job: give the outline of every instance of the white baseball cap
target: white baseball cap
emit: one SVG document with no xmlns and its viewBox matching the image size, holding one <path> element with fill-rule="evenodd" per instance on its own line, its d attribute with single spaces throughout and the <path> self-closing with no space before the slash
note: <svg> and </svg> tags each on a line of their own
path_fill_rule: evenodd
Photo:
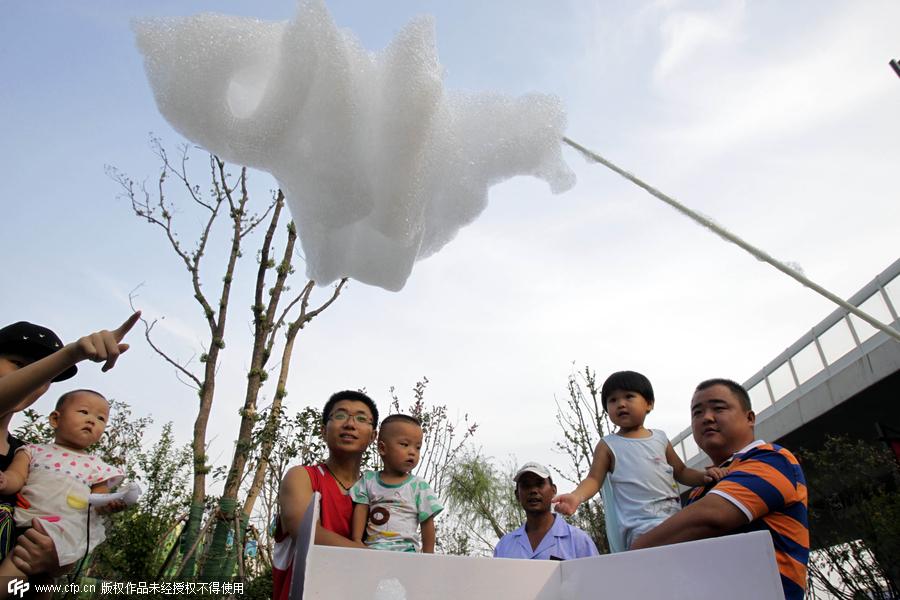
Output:
<svg viewBox="0 0 900 600">
<path fill-rule="evenodd" d="M 550 472 L 547 468 L 540 464 L 535 462 L 528 462 L 522 465 L 515 475 L 513 481 L 517 482 L 523 474 L 528 472 L 533 473 L 542 478 L 546 479 L 551 476 Z"/>
</svg>

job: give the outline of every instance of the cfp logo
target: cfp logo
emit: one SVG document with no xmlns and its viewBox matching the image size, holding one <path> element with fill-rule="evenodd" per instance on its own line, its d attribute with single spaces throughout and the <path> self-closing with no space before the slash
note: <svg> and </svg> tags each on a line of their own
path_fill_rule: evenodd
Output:
<svg viewBox="0 0 900 600">
<path fill-rule="evenodd" d="M 30 584 L 26 581 L 21 580 L 13 578 L 9 582 L 7 586 L 8 593 L 14 596 L 24 597 L 25 593 L 30 589 Z"/>
</svg>

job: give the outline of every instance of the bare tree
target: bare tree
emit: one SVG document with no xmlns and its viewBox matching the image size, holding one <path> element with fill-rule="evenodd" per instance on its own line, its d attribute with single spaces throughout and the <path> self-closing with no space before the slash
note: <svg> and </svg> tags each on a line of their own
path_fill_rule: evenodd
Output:
<svg viewBox="0 0 900 600">
<path fill-rule="evenodd" d="M 446 405 L 428 406 L 424 396 L 429 380 L 425 376 L 413 386 L 413 401 L 402 411 L 395 387 L 390 387 L 391 401 L 390 414 L 403 412 L 418 419 L 422 423 L 423 437 L 422 452 L 415 474 L 429 482 L 432 488 L 438 496 L 442 494 L 450 476 L 450 471 L 468 447 L 478 427 L 477 423 L 469 421 L 469 414 L 464 414 L 461 421 L 451 422 Z"/>
<path fill-rule="evenodd" d="M 278 330 L 287 327 L 287 339 L 280 356 L 282 371 L 275 396 L 278 407 L 285 392 L 287 370 L 297 333 L 311 320 L 334 302 L 346 283 L 346 278 L 333 288 L 328 299 L 315 309 L 308 308 L 315 283 L 311 280 L 283 307 L 279 306 L 290 288 L 287 284 L 292 273 L 297 235 L 294 223 L 287 223 L 285 245 L 276 264 L 275 242 L 284 210 L 284 194 L 278 190 L 259 213 L 252 212 L 247 169 L 242 167 L 237 178 L 227 172 L 225 163 L 213 155 L 209 157 L 210 188 L 205 195 L 190 179 L 188 168 L 190 147 L 182 144 L 177 160 L 172 161 L 158 138 L 151 137 L 151 148 L 161 162 L 160 173 L 153 191 L 113 167 L 107 167 L 107 174 L 122 187 L 120 195 L 129 201 L 135 214 L 162 232 L 171 249 L 187 271 L 193 296 L 200 307 L 209 337 L 200 356 L 201 372 L 195 372 L 190 361 L 179 361 L 156 343 L 152 332 L 158 321 L 144 321 L 146 340 L 155 352 L 174 368 L 180 380 L 197 391 L 199 402 L 192 441 L 193 461 L 193 485 L 188 522 L 182 540 L 182 553 L 195 548 L 203 515 L 207 504 L 206 477 L 210 470 L 206 453 L 208 424 L 216 389 L 216 378 L 222 351 L 225 347 L 227 318 L 238 263 L 250 242 L 248 236 L 266 222 L 265 232 L 257 250 L 258 266 L 252 296 L 253 327 L 250 366 L 241 414 L 241 421 L 231 465 L 227 472 L 224 493 L 213 516 L 216 520 L 205 568 L 216 575 L 229 568 L 229 557 L 224 551 L 228 530 L 235 530 L 239 542 L 253 502 L 249 503 L 248 511 L 237 511 L 237 497 L 253 441 L 252 432 L 257 419 L 257 400 L 268 374 L 266 368 L 276 344 Z M 170 178 L 174 179 L 190 205 L 202 215 L 201 228 L 189 249 L 179 239 L 175 216 L 181 206 L 169 199 L 167 185 Z M 225 254 L 225 266 L 216 276 L 207 271 L 206 256 L 220 252 Z M 228 243 L 217 245 L 212 241 L 218 227 L 228 231 Z M 204 291 L 204 284 L 217 280 L 216 302 Z M 184 574 L 193 573 L 196 551 L 181 567 Z M 281 411 L 270 411 L 271 427 L 277 429 Z M 269 282 L 269 273 L 274 269 L 274 281 Z"/>
<path fill-rule="evenodd" d="M 595 446 L 603 436 L 612 432 L 612 425 L 599 400 L 599 391 L 596 379 L 596 372 L 585 366 L 583 370 L 570 375 L 567 384 L 568 396 L 563 403 L 557 402 L 557 412 L 556 419 L 563 437 L 561 441 L 554 443 L 555 450 L 566 457 L 570 463 L 564 467 L 552 467 L 562 478 L 576 485 L 585 478 L 589 471 Z M 570 518 L 573 524 L 587 532 L 592 538 L 601 554 L 609 553 L 602 500 L 599 495 L 589 501 L 582 503 L 577 513 Z"/>
</svg>

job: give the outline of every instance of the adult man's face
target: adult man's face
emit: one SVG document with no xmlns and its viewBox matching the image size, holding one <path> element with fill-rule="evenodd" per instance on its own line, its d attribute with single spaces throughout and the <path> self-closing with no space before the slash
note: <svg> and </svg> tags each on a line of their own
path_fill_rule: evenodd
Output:
<svg viewBox="0 0 900 600">
<path fill-rule="evenodd" d="M 752 410 L 746 410 L 736 395 L 726 385 L 716 384 L 695 393 L 692 399 L 691 408 L 693 437 L 700 448 L 708 454 L 715 464 L 719 464 L 749 444 L 754 440 L 753 426 L 755 422 L 755 415 Z"/>
<path fill-rule="evenodd" d="M 353 400 L 340 400 L 333 406 L 323 431 L 326 444 L 331 452 L 344 452 L 350 454 L 360 454 L 364 452 L 367 446 L 375 440 L 375 429 L 372 422 L 373 416 L 369 408 L 364 402 Z"/>
<path fill-rule="evenodd" d="M 526 472 L 519 477 L 517 485 L 517 498 L 526 513 L 545 513 L 551 511 L 551 500 L 556 494 L 556 486 L 551 483 L 549 478 L 543 478 L 534 473 Z"/>
</svg>

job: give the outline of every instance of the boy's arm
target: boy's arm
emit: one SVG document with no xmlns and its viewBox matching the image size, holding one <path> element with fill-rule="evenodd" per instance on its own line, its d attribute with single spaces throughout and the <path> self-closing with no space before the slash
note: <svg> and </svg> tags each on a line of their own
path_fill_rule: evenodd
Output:
<svg viewBox="0 0 900 600">
<path fill-rule="evenodd" d="M 313 496 L 312 485 L 307 472 L 303 467 L 297 466 L 290 469 L 283 479 L 279 493 L 279 507 L 282 529 L 291 536 L 295 534 L 302 518 Z M 320 520 L 316 525 L 315 543 L 320 545 L 365 548 L 364 544 L 353 541 L 323 527 Z"/>
<path fill-rule="evenodd" d="M 434 520 L 434 516 L 432 516 L 421 522 L 421 528 L 422 550 L 423 553 L 434 553 L 436 536 Z"/>
<path fill-rule="evenodd" d="M 613 455 L 606 443 L 601 440 L 595 448 L 594 454 L 589 472 L 585 479 L 579 484 L 573 492 L 556 496 L 551 501 L 556 504 L 556 512 L 568 516 L 574 514 L 580 504 L 594 496 L 600 489 L 612 465 Z"/>
<path fill-rule="evenodd" d="M 66 345 L 58 351 L 0 378 L 0 416 L 28 408 L 19 404 L 27 396 L 73 365 L 86 359 L 96 362 L 105 362 L 102 371 L 112 369 L 120 354 L 126 351 L 129 346 L 120 342 L 140 317 L 140 311 L 136 311 L 118 328 L 112 331 L 102 330 L 81 338 L 77 341 Z"/>
<path fill-rule="evenodd" d="M 369 515 L 369 505 L 365 504 L 358 503 L 354 504 L 351 523 L 351 539 L 355 542 L 362 543 Z"/>
<path fill-rule="evenodd" d="M 666 449 L 666 458 L 669 465 L 673 467 L 673 474 L 676 481 L 686 486 L 697 487 L 706 485 L 721 480 L 727 473 L 727 469 L 715 467 L 709 467 L 704 471 L 693 469 L 686 466 L 674 450 L 670 442 Z"/>
<path fill-rule="evenodd" d="M 11 495 L 20 491 L 27 480 L 29 471 L 30 457 L 26 451 L 21 451 L 16 453 L 9 467 L 6 471 L 0 471 L 0 492 L 4 495 Z"/>
</svg>

